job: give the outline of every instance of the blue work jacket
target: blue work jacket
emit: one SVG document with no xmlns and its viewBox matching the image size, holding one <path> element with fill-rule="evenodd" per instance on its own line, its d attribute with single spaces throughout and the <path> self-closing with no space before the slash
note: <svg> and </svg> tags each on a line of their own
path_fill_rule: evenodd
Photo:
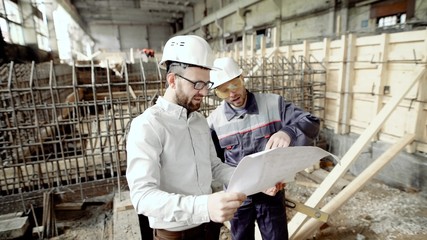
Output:
<svg viewBox="0 0 427 240">
<path fill-rule="evenodd" d="M 252 93 L 248 91 L 246 106 L 242 111 L 237 111 L 224 101 L 211 113 L 207 119 L 219 157 L 228 164 L 235 167 L 243 157 L 250 154 L 263 151 L 270 137 L 275 133 L 279 131 L 284 131 L 290 136 L 291 140 L 290 146 L 301 146 L 312 145 L 319 132 L 320 120 L 316 117 L 298 107 L 293 103 L 285 101 L 280 95 L 264 93 Z"/>
</svg>

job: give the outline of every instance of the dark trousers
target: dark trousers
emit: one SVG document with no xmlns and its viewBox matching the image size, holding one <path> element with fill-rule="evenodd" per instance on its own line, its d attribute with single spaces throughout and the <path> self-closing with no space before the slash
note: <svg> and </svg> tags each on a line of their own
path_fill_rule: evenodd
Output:
<svg viewBox="0 0 427 240">
<path fill-rule="evenodd" d="M 153 230 L 149 225 L 148 217 L 142 214 L 138 214 L 138 217 L 141 234 L 141 240 L 153 240 Z"/>
<path fill-rule="evenodd" d="M 219 240 L 220 230 L 223 224 L 211 222 L 203 224 L 196 229 L 186 230 L 188 231 L 182 231 L 177 234 L 177 232 L 168 232 L 160 229 L 160 233 L 150 228 L 148 218 L 144 215 L 138 214 L 139 223 L 141 234 L 141 240 L 168 240 L 172 239 L 177 240 Z M 176 236 L 179 235 L 179 237 Z"/>
<path fill-rule="evenodd" d="M 231 234 L 233 240 L 255 240 L 255 221 L 256 221 L 263 239 L 274 240 L 288 240 L 288 234 L 286 214 L 284 202 L 284 191 L 280 191 L 274 197 L 261 193 L 260 193 L 249 196 L 235 214 L 232 220 L 230 220 L 231 226 Z"/>
</svg>

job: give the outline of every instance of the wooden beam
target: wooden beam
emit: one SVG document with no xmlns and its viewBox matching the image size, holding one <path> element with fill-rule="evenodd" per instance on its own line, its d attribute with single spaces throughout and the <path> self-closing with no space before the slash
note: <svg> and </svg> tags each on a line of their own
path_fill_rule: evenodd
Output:
<svg viewBox="0 0 427 240">
<path fill-rule="evenodd" d="M 344 87 L 345 85 L 345 71 L 346 63 L 347 57 L 346 59 L 347 47 L 347 39 L 346 35 L 342 35 L 341 39 L 340 56 L 340 64 L 338 72 L 337 87 L 336 91 L 340 93 L 339 97 L 337 100 L 337 108 L 334 121 L 335 121 L 335 126 L 333 127 L 334 131 L 334 133 L 340 133 L 340 125 L 342 121 L 342 112 L 347 110 L 344 105 L 344 95 L 347 94 Z"/>
<path fill-rule="evenodd" d="M 272 37 L 273 41 L 273 48 L 276 49 L 280 47 L 281 32 L 280 25 L 281 27 L 280 23 L 280 20 L 277 20 L 276 23 L 276 27 L 274 27 L 272 31 L 273 39 Z"/>
<path fill-rule="evenodd" d="M 360 174 L 345 188 L 323 207 L 322 206 L 321 211 L 327 214 L 332 214 L 343 205 L 356 193 L 372 178 L 382 169 L 407 145 L 414 140 L 415 136 L 413 133 L 406 135 L 386 151 L 376 160 Z M 294 237 L 296 239 L 306 239 L 319 227 L 323 224 L 315 219 L 309 219 L 302 227 Z"/>
<path fill-rule="evenodd" d="M 250 45 L 251 43 L 250 50 L 250 58 L 253 59 L 255 58 L 256 54 L 256 34 L 254 33 L 253 32 L 250 36 Z"/>
<path fill-rule="evenodd" d="M 242 55 L 243 59 L 247 59 L 248 55 L 247 54 L 247 46 L 246 48 L 247 42 L 247 37 L 246 33 L 243 33 L 242 38 Z M 238 45 L 236 44 L 234 44 L 236 51 L 238 51 Z M 238 59 L 237 57 L 236 59 Z"/>
<path fill-rule="evenodd" d="M 234 52 L 230 52 L 232 53 L 227 57 L 233 57 L 235 59 L 239 59 L 241 53 L 240 52 L 239 47 L 236 43 L 234 46 Z"/>
<path fill-rule="evenodd" d="M 344 79 L 343 81 L 342 92 L 339 92 L 345 94 L 340 98 L 342 106 L 342 111 L 340 116 L 341 122 L 340 120 L 338 132 L 341 134 L 346 134 L 350 133 L 350 128 L 351 110 L 353 106 L 353 99 L 351 94 L 355 76 L 354 72 L 354 68 L 356 57 L 356 36 L 353 34 L 349 34 L 347 41 L 345 59 L 346 57 L 346 64 L 340 67 L 345 67 L 344 73 L 340 73 Z"/>
<path fill-rule="evenodd" d="M 260 49 L 261 57 L 265 56 L 266 54 L 266 37 L 263 35 L 262 35 L 260 43 Z"/>
<path fill-rule="evenodd" d="M 384 94 L 384 89 L 388 74 L 387 68 L 387 64 L 389 48 L 389 34 L 385 33 L 381 35 L 379 51 L 379 60 L 378 58 L 379 63 L 375 80 L 374 79 L 374 84 L 372 88 L 373 90 L 372 94 L 374 95 L 374 101 L 372 110 L 373 112 L 372 116 L 375 116 L 381 109 L 383 104 Z M 374 140 L 378 140 L 380 136 L 374 136 Z"/>
<path fill-rule="evenodd" d="M 1 220 L 0 221 L 0 239 L 21 239 L 25 234 L 30 224 L 28 216 L 23 216 L 25 217 L 20 217 Z"/>
<path fill-rule="evenodd" d="M 83 209 L 84 202 L 73 203 L 67 202 L 65 203 L 56 204 L 54 208 L 56 209 L 54 210 L 79 210 Z"/>
<path fill-rule="evenodd" d="M 410 78 L 408 76 L 408 84 L 404 87 L 393 97 L 390 100 L 372 120 L 370 125 L 366 129 L 359 137 L 343 157 L 340 164 L 336 165 L 320 186 L 310 197 L 305 204 L 310 207 L 317 207 L 320 202 L 328 193 L 334 184 L 342 177 L 349 167 L 360 155 L 363 149 L 372 138 L 379 130 L 386 120 L 413 86 L 417 82 L 422 78 L 425 72 L 425 66 L 418 66 Z M 304 214 L 297 213 L 291 220 L 288 225 L 290 239 L 293 239 L 307 218 Z"/>
</svg>

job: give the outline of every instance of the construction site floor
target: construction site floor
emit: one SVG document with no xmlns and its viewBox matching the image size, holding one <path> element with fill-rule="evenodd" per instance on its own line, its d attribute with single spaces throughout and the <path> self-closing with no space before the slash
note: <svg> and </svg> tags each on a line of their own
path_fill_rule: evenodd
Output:
<svg viewBox="0 0 427 240">
<path fill-rule="evenodd" d="M 330 215 L 328 223 L 324 224 L 309 240 L 321 240 L 388 239 L 411 240 L 422 240 L 427 239 L 427 199 L 416 192 L 408 193 L 373 180 L 366 185 L 335 213 Z M 86 202 L 84 209 L 77 211 L 64 211 L 56 213 L 58 224 L 61 228 L 60 235 L 49 239 L 72 240 L 96 240 L 100 239 L 113 240 L 136 240 L 140 239 L 139 229 L 137 216 L 129 200 L 129 192 L 123 190 L 120 194 L 116 193 Z M 324 170 L 317 170 L 312 173 L 297 174 L 296 181 L 288 184 L 286 188 L 286 195 L 298 201 L 303 202 L 312 194 L 325 174 Z M 346 175 L 337 185 L 337 186 L 325 200 L 325 203 L 332 198 L 341 187 L 345 187 L 345 184 L 352 180 L 352 176 Z M 220 240 L 231 240 L 228 229 L 223 227 Z M 287 209 L 288 220 L 295 214 L 295 210 Z M 262 239 L 257 232 L 256 240 Z"/>
</svg>

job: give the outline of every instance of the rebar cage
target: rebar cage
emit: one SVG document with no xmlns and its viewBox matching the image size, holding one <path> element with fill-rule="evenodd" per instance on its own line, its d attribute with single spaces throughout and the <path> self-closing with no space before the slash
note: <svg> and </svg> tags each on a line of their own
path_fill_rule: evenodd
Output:
<svg viewBox="0 0 427 240">
<path fill-rule="evenodd" d="M 92 62 L 82 65 L 71 66 L 52 62 L 36 64 L 5 64 L 0 67 L 0 186 L 1 196 L 52 188 L 104 179 L 124 176 L 126 168 L 126 136 L 131 120 L 140 114 L 148 107 L 154 104 L 156 99 L 164 93 L 165 83 L 163 70 L 159 68 L 156 61 L 140 62 L 103 67 Z M 289 60 L 282 57 L 270 59 L 238 59 L 244 70 L 247 88 L 251 91 L 277 93 L 308 111 L 312 111 L 316 115 L 323 119 L 325 71 L 321 64 L 300 59 Z M 200 112 L 206 116 L 222 102 L 211 92 L 204 100 Z"/>
</svg>

